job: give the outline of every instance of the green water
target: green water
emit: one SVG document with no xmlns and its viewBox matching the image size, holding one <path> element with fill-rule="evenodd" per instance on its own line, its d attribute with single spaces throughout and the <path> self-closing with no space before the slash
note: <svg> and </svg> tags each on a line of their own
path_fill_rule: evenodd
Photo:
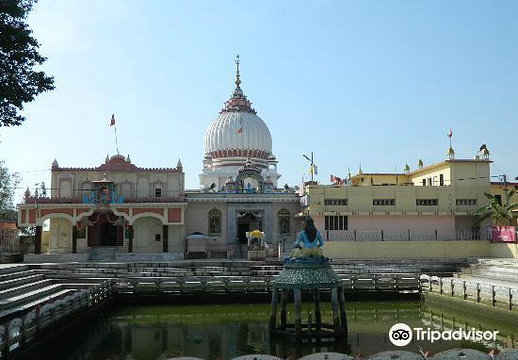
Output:
<svg viewBox="0 0 518 360">
<path fill-rule="evenodd" d="M 502 349 L 518 346 L 518 324 L 486 321 L 481 323 L 480 318 L 455 311 L 448 312 L 416 301 L 380 301 L 376 302 L 347 302 L 349 332 L 348 343 L 342 342 L 329 345 L 296 345 L 268 337 L 269 304 L 126 306 L 119 306 L 102 314 L 93 322 L 80 324 L 58 344 L 54 343 L 38 349 L 36 353 L 26 355 L 23 359 L 88 360 L 159 360 L 180 356 L 193 356 L 205 359 L 228 359 L 245 354 L 266 353 L 286 358 L 290 355 L 297 357 L 316 352 L 331 351 L 364 356 L 390 349 L 397 350 L 419 351 L 420 346 L 424 351 L 430 350 L 432 354 L 447 349 L 465 347 L 487 350 L 496 347 Z M 413 342 L 406 347 L 398 348 L 390 343 L 387 333 L 391 326 L 401 321 L 412 327 L 429 327 L 433 329 L 472 328 L 500 331 L 496 342 L 437 341 L 433 344 L 429 341 Z M 330 308 L 323 308 L 323 321 L 330 318 Z M 303 311 L 306 316 L 309 309 L 305 307 Z"/>
</svg>

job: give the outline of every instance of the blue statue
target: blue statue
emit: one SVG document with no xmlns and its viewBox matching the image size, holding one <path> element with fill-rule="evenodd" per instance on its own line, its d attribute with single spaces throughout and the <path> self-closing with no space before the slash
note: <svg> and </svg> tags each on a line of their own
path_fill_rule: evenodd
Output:
<svg viewBox="0 0 518 360">
<path fill-rule="evenodd" d="M 298 233 L 297 238 L 294 244 L 295 249 L 291 252 L 290 258 L 294 260 L 296 259 L 317 258 L 323 257 L 322 249 L 321 248 L 324 244 L 321 233 L 317 230 L 314 224 L 314 220 L 308 216 L 305 221 L 305 226 L 303 230 Z"/>
</svg>

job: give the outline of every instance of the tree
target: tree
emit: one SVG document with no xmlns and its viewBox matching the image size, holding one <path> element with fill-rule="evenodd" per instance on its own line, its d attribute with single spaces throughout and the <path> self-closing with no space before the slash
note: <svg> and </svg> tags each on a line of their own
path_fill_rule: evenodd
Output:
<svg viewBox="0 0 518 360">
<path fill-rule="evenodd" d="M 19 182 L 19 178 L 17 174 L 10 174 L 8 169 L 4 165 L 3 161 L 0 161 L 0 220 L 11 220 L 15 221 L 17 219 L 17 215 L 14 204 L 14 193 L 15 189 Z"/>
<path fill-rule="evenodd" d="M 499 225 L 508 226 L 512 225 L 513 215 L 513 211 L 518 209 L 518 202 L 511 202 L 512 197 L 516 192 L 516 188 L 509 190 L 505 188 L 503 190 L 503 198 L 501 199 L 496 195 L 485 192 L 483 193 L 488 200 L 488 202 L 475 210 L 472 214 L 478 217 L 474 224 L 475 226 L 479 226 L 486 218 L 491 218 L 494 225 Z"/>
<path fill-rule="evenodd" d="M 28 14 L 32 9 L 37 0 L 0 0 L 0 126 L 20 126 L 26 118 L 19 113 L 23 108 L 24 104 L 33 101 L 36 95 L 54 89 L 54 78 L 46 75 L 43 71 L 34 71 L 35 67 L 42 64 L 46 59 L 38 53 L 39 44 L 35 38 L 31 36 L 32 31 L 25 22 Z"/>
</svg>

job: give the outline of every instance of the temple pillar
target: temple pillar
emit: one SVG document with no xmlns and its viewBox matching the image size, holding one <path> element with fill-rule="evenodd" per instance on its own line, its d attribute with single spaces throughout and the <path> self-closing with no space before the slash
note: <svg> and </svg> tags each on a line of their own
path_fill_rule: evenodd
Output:
<svg viewBox="0 0 518 360">
<path fill-rule="evenodd" d="M 77 253 L 77 230 L 76 226 L 72 226 L 72 253 Z"/>
<path fill-rule="evenodd" d="M 273 288 L 272 293 L 271 311 L 270 316 L 270 321 L 269 325 L 270 329 L 275 329 L 276 327 L 276 323 L 277 303 L 277 294 L 278 292 L 276 288 Z"/>
<path fill-rule="evenodd" d="M 42 226 L 36 226 L 35 229 L 35 254 L 41 254 L 42 236 Z"/>
<path fill-rule="evenodd" d="M 315 318 L 316 330 L 321 330 L 322 321 L 321 318 L 320 298 L 320 293 L 318 288 L 313 290 L 314 301 L 315 305 Z"/>
<path fill-rule="evenodd" d="M 301 289 L 296 288 L 298 289 L 294 289 L 294 305 L 295 327 L 295 332 L 297 337 L 299 337 L 302 333 L 302 320 L 301 316 L 302 314 L 301 293 Z"/>
<path fill-rule="evenodd" d="M 169 251 L 168 244 L 168 232 L 169 226 L 167 225 L 163 225 L 163 252 L 167 252 Z"/>
<path fill-rule="evenodd" d="M 131 253 L 133 252 L 133 238 L 134 236 L 133 225 L 129 225 L 128 228 L 129 241 L 128 242 L 128 252 Z"/>
</svg>

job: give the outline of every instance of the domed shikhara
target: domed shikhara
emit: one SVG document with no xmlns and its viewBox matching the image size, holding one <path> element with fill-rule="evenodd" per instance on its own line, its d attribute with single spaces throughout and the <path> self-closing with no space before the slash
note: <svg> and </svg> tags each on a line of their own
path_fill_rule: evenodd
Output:
<svg viewBox="0 0 518 360">
<path fill-rule="evenodd" d="M 214 160 L 223 158 L 244 157 L 249 157 L 267 160 L 271 155 L 272 151 L 272 141 L 270 131 L 262 119 L 258 116 L 240 87 L 239 68 L 239 60 L 236 60 L 236 87 L 230 99 L 225 104 L 219 115 L 213 120 L 205 135 L 204 146 L 206 156 L 210 156 Z"/>
<path fill-rule="evenodd" d="M 217 118 L 212 123 L 205 136 L 205 153 L 215 159 L 229 157 L 250 157 L 255 158 L 268 159 L 271 154 L 272 148 L 272 142 L 270 133 L 268 128 L 261 118 L 255 114 L 250 112 L 231 112 L 223 110 Z"/>
<path fill-rule="evenodd" d="M 272 140 L 270 132 L 266 124 L 257 114 L 251 103 L 244 94 L 240 86 L 239 55 L 236 60 L 236 70 L 235 89 L 218 116 L 212 121 L 204 137 L 204 148 L 205 152 L 203 173 L 200 175 L 201 185 L 205 187 L 214 184 L 219 188 L 225 184 L 228 176 L 237 176 L 237 172 L 249 158 L 261 170 L 264 176 L 270 176 L 275 186 L 280 175 L 276 171 L 276 159 L 272 152 Z"/>
</svg>

